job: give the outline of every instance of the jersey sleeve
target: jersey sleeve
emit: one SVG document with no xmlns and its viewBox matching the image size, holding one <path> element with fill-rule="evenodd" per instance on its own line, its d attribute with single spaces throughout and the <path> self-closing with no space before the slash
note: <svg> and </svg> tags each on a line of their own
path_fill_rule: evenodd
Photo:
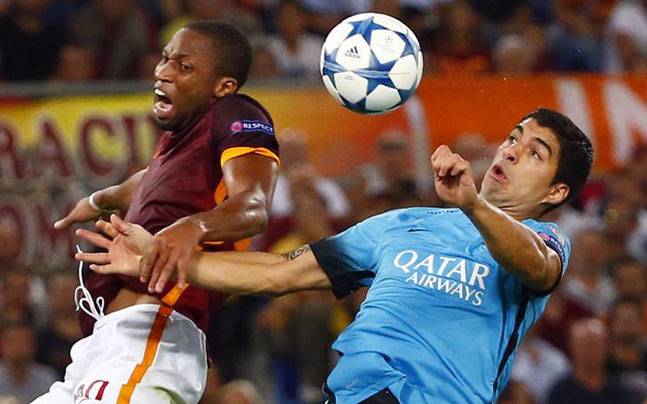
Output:
<svg viewBox="0 0 647 404">
<path fill-rule="evenodd" d="M 275 134 L 273 123 L 269 114 L 262 106 L 248 97 L 239 95 L 233 95 L 213 118 L 217 120 L 215 124 L 218 148 L 220 153 L 220 162 L 221 168 L 228 161 L 236 157 L 252 153 L 265 156 L 279 162 L 279 146 Z"/>
<path fill-rule="evenodd" d="M 333 294 L 338 298 L 343 298 L 363 286 L 370 286 L 376 274 L 379 250 L 379 241 L 384 230 L 383 223 L 379 215 L 359 223 L 336 235 L 310 244 L 310 246 L 317 261 L 331 281 Z"/>
<path fill-rule="evenodd" d="M 570 241 L 561 231 L 557 225 L 553 223 L 541 222 L 531 220 L 525 223 L 528 226 L 542 239 L 547 246 L 556 252 L 560 259 L 561 263 L 561 270 L 560 281 L 567 268 L 571 252 L 571 245 Z M 559 279 L 552 288 L 542 294 L 547 294 L 553 291 L 559 284 Z"/>
</svg>

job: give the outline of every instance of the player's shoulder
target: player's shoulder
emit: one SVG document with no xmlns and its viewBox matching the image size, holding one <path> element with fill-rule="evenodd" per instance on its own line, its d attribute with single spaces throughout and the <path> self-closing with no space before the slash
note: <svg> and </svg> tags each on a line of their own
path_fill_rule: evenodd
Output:
<svg viewBox="0 0 647 404">
<path fill-rule="evenodd" d="M 564 233 L 556 223 L 547 221 L 542 221 L 535 219 L 527 219 L 522 222 L 529 227 L 534 231 L 545 241 L 554 241 L 558 243 L 563 246 L 570 245 L 570 240 L 568 236 Z"/>
<path fill-rule="evenodd" d="M 216 113 L 223 113 L 231 116 L 232 118 L 237 116 L 241 118 L 248 118 L 265 119 L 271 123 L 271 117 L 268 111 L 256 100 L 250 96 L 240 93 L 234 93 L 223 98 L 215 107 L 217 109 Z"/>
<path fill-rule="evenodd" d="M 424 207 L 409 207 L 405 208 L 395 209 L 372 217 L 372 219 L 387 222 L 410 222 L 429 219 L 457 219 L 464 215 L 460 209 L 448 208 Z"/>
</svg>

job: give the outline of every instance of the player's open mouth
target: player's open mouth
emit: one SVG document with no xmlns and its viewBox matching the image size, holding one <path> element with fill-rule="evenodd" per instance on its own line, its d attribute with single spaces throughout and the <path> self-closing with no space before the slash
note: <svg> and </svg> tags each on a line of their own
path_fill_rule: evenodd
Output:
<svg viewBox="0 0 647 404">
<path fill-rule="evenodd" d="M 154 89 L 154 113 L 157 118 L 162 119 L 166 119 L 170 118 L 173 108 L 173 104 L 170 98 L 165 92 L 158 88 Z"/>
<path fill-rule="evenodd" d="M 494 165 L 490 171 L 490 175 L 498 182 L 502 182 L 506 180 L 507 180 L 507 178 L 502 168 L 498 165 Z"/>
</svg>

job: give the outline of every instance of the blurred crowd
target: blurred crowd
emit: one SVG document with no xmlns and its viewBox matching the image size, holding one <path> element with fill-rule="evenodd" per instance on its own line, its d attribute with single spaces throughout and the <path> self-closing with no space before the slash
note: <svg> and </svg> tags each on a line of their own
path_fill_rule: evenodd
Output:
<svg viewBox="0 0 647 404">
<path fill-rule="evenodd" d="M 254 79 L 307 79 L 318 75 L 319 52 L 327 31 L 347 15 L 372 10 L 399 17 L 416 32 L 424 49 L 427 74 L 521 74 L 555 71 L 606 72 L 644 72 L 647 68 L 647 1 L 636 0 L 494 0 L 469 2 L 461 0 L 238 0 L 0 0 L 0 82 L 47 80 L 69 82 L 135 79 L 150 80 L 161 49 L 175 30 L 191 20 L 217 18 L 233 22 L 249 34 L 256 54 L 252 74 Z M 640 403 L 647 399 L 647 146 L 636 151 L 631 162 L 610 172 L 596 173 L 574 201 L 550 214 L 574 243 L 569 269 L 540 320 L 522 344 L 511 373 L 511 381 L 500 403 Z M 212 317 L 209 342 L 214 359 L 204 403 L 240 404 L 251 403 L 305 404 L 321 402 L 321 384 L 337 358 L 329 344 L 351 322 L 366 293 L 361 290 L 339 302 L 328 292 L 301 293 L 277 299 L 234 297 Z M 333 234 L 369 216 L 397 207 L 442 205 L 413 172 L 413 146 L 409 135 L 392 129 L 376 136 L 372 161 L 338 178 L 319 176 L 308 153 L 308 134 L 296 128 L 280 132 L 282 163 L 267 231 L 254 241 L 254 248 L 280 253 Z M 72 264 L 45 271 L 17 267 L 11 263 L 13 228 L 0 220 L 0 404 L 22 404 L 43 393 L 54 380 L 62 379 L 72 344 L 81 337 L 73 297 L 78 280 Z M 452 149 L 471 161 L 476 180 L 484 175 L 496 147 L 478 133 L 457 134 Z M 98 185 L 51 182 L 53 187 L 41 190 L 50 196 L 72 192 L 78 198 Z"/>
<path fill-rule="evenodd" d="M 401 19 L 415 32 L 421 43 L 425 60 L 425 72 L 429 74 L 479 74 L 491 72 L 518 74 L 553 71 L 614 73 L 646 71 L 647 67 L 647 14 L 645 0 L 355 0 L 351 1 L 309 0 L 1 0 L 0 5 L 0 81 L 43 81 L 82 82 L 94 80 L 150 80 L 162 48 L 176 30 L 191 21 L 202 19 L 221 19 L 234 23 L 250 36 L 256 58 L 251 73 L 253 79 L 310 78 L 317 75 L 320 49 L 327 32 L 346 16 L 365 11 L 381 12 Z"/>
</svg>

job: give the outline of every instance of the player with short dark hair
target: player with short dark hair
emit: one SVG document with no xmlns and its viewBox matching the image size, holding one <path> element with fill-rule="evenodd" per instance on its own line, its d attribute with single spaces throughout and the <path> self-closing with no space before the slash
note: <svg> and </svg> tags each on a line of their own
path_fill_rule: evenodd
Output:
<svg viewBox="0 0 647 404">
<path fill-rule="evenodd" d="M 158 126 L 165 130 L 149 166 L 120 185 L 101 190 L 81 200 L 67 216 L 54 225 L 59 228 L 94 219 L 114 208 L 127 213 L 125 219 L 140 225 L 155 236 L 146 253 L 147 266 L 140 276 L 149 282 L 141 283 L 139 277 L 98 275 L 81 279 L 78 303 L 83 310 L 82 325 L 87 337 L 79 341 L 71 351 L 73 362 L 67 369 L 64 382 L 55 384 L 37 403 L 109 402 L 114 403 L 197 403 L 205 388 L 207 366 L 205 332 L 210 312 L 224 298 L 217 293 L 186 284 L 184 276 L 180 275 L 177 284 L 166 284 L 169 274 L 177 265 L 183 274 L 196 247 L 206 250 L 245 250 L 250 237 L 262 231 L 267 223 L 268 209 L 277 175 L 278 147 L 270 114 L 256 101 L 237 92 L 246 81 L 251 63 L 250 44 L 238 29 L 227 23 L 203 21 L 190 24 L 178 31 L 164 48 L 155 72 L 153 115 Z"/>
<path fill-rule="evenodd" d="M 560 146 L 560 151 L 558 168 L 553 181 L 555 183 L 562 182 L 568 185 L 570 189 L 569 194 L 560 204 L 553 204 L 548 208 L 551 210 L 572 199 L 579 191 L 585 183 L 592 166 L 593 154 L 591 143 L 584 133 L 566 116 L 558 112 L 545 108 L 540 108 L 525 116 L 521 121 L 532 118 L 541 126 L 550 129 L 556 136 Z"/>
<path fill-rule="evenodd" d="M 355 319 L 332 346 L 342 355 L 324 386 L 329 403 L 494 403 L 508 381 L 511 366 L 521 339 L 542 314 L 550 292 L 554 290 L 567 267 L 571 245 L 555 224 L 537 220 L 549 209 L 564 202 L 588 176 L 592 162 L 592 147 L 585 135 L 560 113 L 541 109 L 518 123 L 499 147 L 478 193 L 467 161 L 443 145 L 431 157 L 436 193 L 444 202 L 456 208 L 410 208 L 391 211 L 366 220 L 337 235 L 312 243 L 284 256 L 264 253 L 196 253 L 190 262 L 188 276 L 191 282 L 225 292 L 279 295 L 307 289 L 331 289 L 337 297 L 343 297 L 362 286 L 369 286 L 367 296 Z M 109 253 L 77 255 L 77 259 L 93 262 L 91 269 L 101 273 L 138 273 L 139 254 L 150 242 L 150 236 L 141 228 L 112 217 L 112 223 L 97 223 L 109 238 L 81 229 L 77 234 L 107 249 Z"/>
</svg>

